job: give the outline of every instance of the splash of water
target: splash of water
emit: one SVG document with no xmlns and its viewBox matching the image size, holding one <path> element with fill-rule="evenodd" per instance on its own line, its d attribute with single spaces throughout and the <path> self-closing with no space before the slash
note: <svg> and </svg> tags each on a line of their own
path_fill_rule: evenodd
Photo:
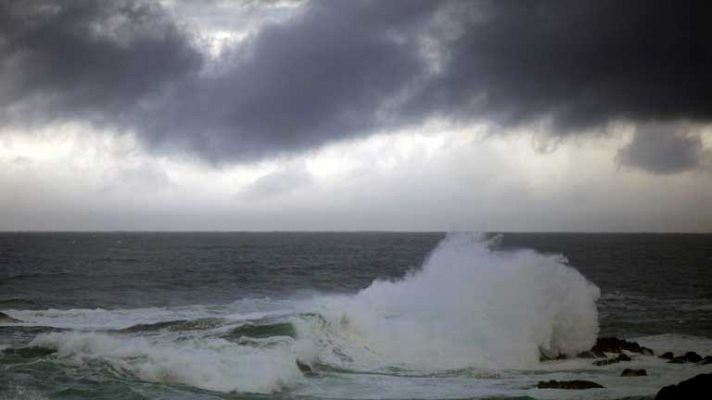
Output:
<svg viewBox="0 0 712 400">
<path fill-rule="evenodd" d="M 135 323 L 158 322 L 187 316 L 191 318 L 224 317 L 194 330 L 175 329 L 175 322 L 114 334 L 95 332 L 64 332 L 39 335 L 31 344 L 57 349 L 56 357 L 63 362 L 78 363 L 100 360 L 141 380 L 165 383 L 180 383 L 211 390 L 268 393 L 292 386 L 303 379 L 295 360 L 342 368 L 375 371 L 399 369 L 429 372 L 464 368 L 501 369 L 533 368 L 537 366 L 540 352 L 574 354 L 592 347 L 598 331 L 596 302 L 600 290 L 567 264 L 561 256 L 543 255 L 530 250 L 512 251 L 492 250 L 489 243 L 472 234 L 449 234 L 431 253 L 421 268 L 398 280 L 376 281 L 355 295 L 320 295 L 308 300 L 279 301 L 274 304 L 281 312 L 259 313 L 260 320 L 250 322 L 243 319 L 244 311 L 254 312 L 253 308 L 224 310 L 224 316 L 198 308 L 178 314 L 164 310 L 89 311 L 90 316 L 102 315 L 108 321 L 101 326 L 124 328 Z M 65 325 L 73 321 L 95 330 L 96 318 L 86 318 L 82 309 L 69 312 L 29 312 L 22 318 L 48 324 L 60 317 Z M 256 324 L 264 318 L 270 319 L 268 328 L 242 324 Z M 258 331 L 262 335 L 247 341 L 242 337 Z M 284 323 L 294 324 L 296 335 L 286 328 Z M 266 330 L 277 336 L 262 339 Z"/>
<path fill-rule="evenodd" d="M 530 368 L 538 363 L 540 351 L 572 355 L 590 348 L 594 344 L 598 331 L 596 302 L 601 291 L 566 263 L 562 256 L 544 255 L 529 250 L 513 251 L 494 251 L 477 235 L 461 233 L 448 235 L 433 251 L 420 269 L 397 281 L 377 281 L 353 297 L 341 296 L 318 299 L 322 312 L 333 326 L 339 326 L 342 347 L 349 348 L 344 341 L 369 350 L 370 359 L 361 359 L 367 364 L 378 358 L 384 363 L 414 369 L 445 369 L 475 367 L 492 368 Z M 349 354 L 351 359 L 359 359 L 359 354 Z"/>
</svg>

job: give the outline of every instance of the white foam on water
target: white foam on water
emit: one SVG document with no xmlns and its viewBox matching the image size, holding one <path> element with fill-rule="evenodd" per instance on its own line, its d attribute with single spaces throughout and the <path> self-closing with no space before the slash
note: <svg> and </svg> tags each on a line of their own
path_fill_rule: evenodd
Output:
<svg viewBox="0 0 712 400">
<path fill-rule="evenodd" d="M 204 389 L 226 392 L 230 391 L 264 393 L 279 391 L 302 376 L 295 363 L 295 356 L 287 345 L 258 348 L 243 346 L 218 338 L 185 338 L 173 341 L 157 338 L 132 337 L 125 335 L 111 335 L 100 333 L 87 333 L 71 332 L 39 335 L 29 345 L 58 349 L 55 357 L 64 362 L 82 364 L 98 360 L 103 361 L 144 381 L 173 384 L 184 384 Z"/>
<path fill-rule="evenodd" d="M 155 307 L 130 309 L 56 309 L 34 310 L 2 310 L 22 322 L 0 323 L 0 325 L 27 326 L 43 326 L 57 328 L 87 330 L 98 330 L 123 329 L 139 324 L 151 324 L 161 322 L 181 320 L 193 320 L 203 318 L 222 318 L 235 322 L 259 319 L 267 317 L 288 315 L 294 312 L 287 300 L 246 299 L 223 305 L 199 305 L 170 308 Z"/>
<path fill-rule="evenodd" d="M 35 390 L 18 384 L 15 384 L 0 394 L 0 400 L 46 400 L 49 398 Z"/>
<path fill-rule="evenodd" d="M 101 308 L 91 309 L 58 309 L 36 310 L 7 310 L 8 314 L 23 322 L 12 324 L 18 326 L 44 326 L 57 328 L 90 330 L 113 329 L 123 329 L 134 325 L 186 319 L 195 319 L 211 315 L 200 306 L 170 309 L 154 307 L 150 308 L 106 310 Z"/>
<path fill-rule="evenodd" d="M 338 363 L 352 358 L 359 368 L 394 366 L 419 370 L 435 370 L 473 367 L 494 368 L 531 368 L 539 364 L 540 349 L 557 354 L 573 355 L 594 345 L 598 330 L 596 302 L 600 290 L 558 256 L 540 254 L 533 251 L 493 251 L 476 235 L 463 233 L 448 235 L 434 250 L 421 268 L 402 279 L 393 281 L 377 281 L 354 296 L 327 296 L 314 299 L 312 304 L 327 320 L 325 332 L 332 336 L 323 342 L 318 357 L 328 363 Z M 323 333 L 301 324 L 300 335 L 313 338 L 314 343 Z M 349 357 L 332 357 L 335 351 Z M 325 327 L 316 323 L 318 330 Z"/>
<path fill-rule="evenodd" d="M 140 332 L 113 334 L 93 332 L 59 332 L 39 335 L 31 344 L 58 349 L 54 356 L 60 362 L 81 364 L 102 361 L 143 381 L 182 384 L 215 391 L 270 393 L 288 388 L 292 394 L 330 398 L 446 398 L 503 395 L 549 399 L 566 398 L 597 399 L 652 396 L 662 387 L 712 370 L 712 366 L 669 364 L 655 356 L 632 355 L 633 361 L 596 368 L 588 358 L 539 363 L 540 351 L 573 355 L 592 347 L 598 332 L 596 303 L 600 290 L 558 256 L 540 254 L 533 251 L 492 251 L 487 242 L 472 234 L 449 234 L 433 251 L 421 267 L 401 279 L 375 282 L 355 295 L 315 295 L 309 299 L 244 299 L 223 306 L 198 306 L 173 309 L 101 310 L 44 310 L 12 315 L 33 323 L 54 326 L 124 328 L 137 323 L 153 323 L 170 320 L 215 317 L 226 319 L 225 325 L 205 330 L 185 332 L 163 331 L 146 335 Z M 282 336 L 234 342 L 219 336 L 235 328 L 235 320 L 259 324 L 264 317 L 271 323 L 293 322 L 298 338 Z M 632 339 L 658 353 L 695 351 L 702 355 L 712 355 L 712 339 L 678 335 L 659 335 Z M 579 391 L 535 390 L 538 380 L 586 379 L 605 385 L 605 389 Z M 328 372 L 315 379 L 306 379 L 296 366 L 296 360 L 366 373 Z M 620 377 L 623 368 L 645 368 L 647 377 Z"/>
<path fill-rule="evenodd" d="M 673 334 L 664 334 L 660 335 L 646 336 L 632 339 L 642 345 L 653 349 L 658 355 L 667 352 L 673 352 L 676 356 L 681 355 L 689 351 L 693 351 L 703 356 L 712 355 L 712 339 L 697 336 Z"/>
</svg>

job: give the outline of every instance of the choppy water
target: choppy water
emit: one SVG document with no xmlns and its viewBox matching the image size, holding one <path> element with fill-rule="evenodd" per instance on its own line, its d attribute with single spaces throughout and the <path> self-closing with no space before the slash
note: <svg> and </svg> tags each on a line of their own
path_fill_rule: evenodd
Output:
<svg viewBox="0 0 712 400">
<path fill-rule="evenodd" d="M 582 358 L 539 363 L 540 351 L 574 354 L 590 347 L 598 334 L 630 337 L 658 352 L 691 350 L 712 356 L 712 235 L 507 234 L 487 240 L 466 234 L 356 233 L 195 233 L 29 234 L 0 234 L 0 310 L 23 322 L 0 324 L 0 399 L 84 399 L 107 398 L 140 399 L 301 398 L 397 399 L 488 398 L 651 398 L 661 386 L 712 370 L 712 366 L 668 364 L 654 357 L 636 355 L 632 362 L 596 368 Z M 551 379 L 591 379 L 607 388 L 577 392 L 535 389 L 536 382 Z M 649 377 L 619 378 L 622 368 L 647 368 Z"/>
</svg>

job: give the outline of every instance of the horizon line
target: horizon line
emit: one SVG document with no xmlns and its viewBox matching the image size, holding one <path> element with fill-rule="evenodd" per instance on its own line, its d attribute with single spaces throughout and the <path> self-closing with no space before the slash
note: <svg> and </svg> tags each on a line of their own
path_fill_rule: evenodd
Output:
<svg viewBox="0 0 712 400">
<path fill-rule="evenodd" d="M 128 229 L 108 229 L 104 230 L 86 229 L 52 230 L 35 229 L 17 230 L 4 230 L 0 229 L 0 234 L 21 234 L 44 233 L 89 233 L 109 234 L 114 233 L 118 234 L 123 233 L 232 233 L 251 233 L 255 234 L 266 233 L 332 233 L 336 234 L 361 233 L 382 233 L 425 234 L 443 234 L 455 232 L 472 232 L 488 234 L 636 234 L 663 235 L 667 234 L 704 235 L 712 234 L 712 231 L 589 231 L 545 230 L 541 231 L 531 230 L 489 230 L 485 231 L 475 230 L 391 230 L 387 229 L 349 230 L 283 230 L 279 229 L 271 230 L 229 230 L 189 229 L 185 230 L 181 229 L 156 230 L 146 229 L 138 229 L 134 230 Z"/>
</svg>

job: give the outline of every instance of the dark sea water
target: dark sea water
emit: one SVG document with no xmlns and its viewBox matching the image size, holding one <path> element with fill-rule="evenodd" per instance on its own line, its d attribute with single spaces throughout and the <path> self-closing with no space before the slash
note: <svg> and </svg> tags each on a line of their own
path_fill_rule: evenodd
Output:
<svg viewBox="0 0 712 400">
<path fill-rule="evenodd" d="M 573 359 L 540 363 L 540 349 L 572 354 L 588 348 L 597 335 L 631 338 L 659 352 L 693 350 L 712 356 L 712 235 L 653 234 L 555 234 L 447 235 L 437 233 L 0 233 L 0 311 L 21 321 L 0 321 L 0 399 L 70 399 L 369 398 L 651 398 L 662 385 L 712 370 L 712 366 L 667 364 L 653 356 L 637 356 L 626 366 L 593 367 L 590 360 Z M 565 393 L 533 388 L 540 379 L 592 379 L 607 388 Z M 637 367 L 648 369 L 649 377 L 620 378 L 621 369 Z"/>
</svg>

